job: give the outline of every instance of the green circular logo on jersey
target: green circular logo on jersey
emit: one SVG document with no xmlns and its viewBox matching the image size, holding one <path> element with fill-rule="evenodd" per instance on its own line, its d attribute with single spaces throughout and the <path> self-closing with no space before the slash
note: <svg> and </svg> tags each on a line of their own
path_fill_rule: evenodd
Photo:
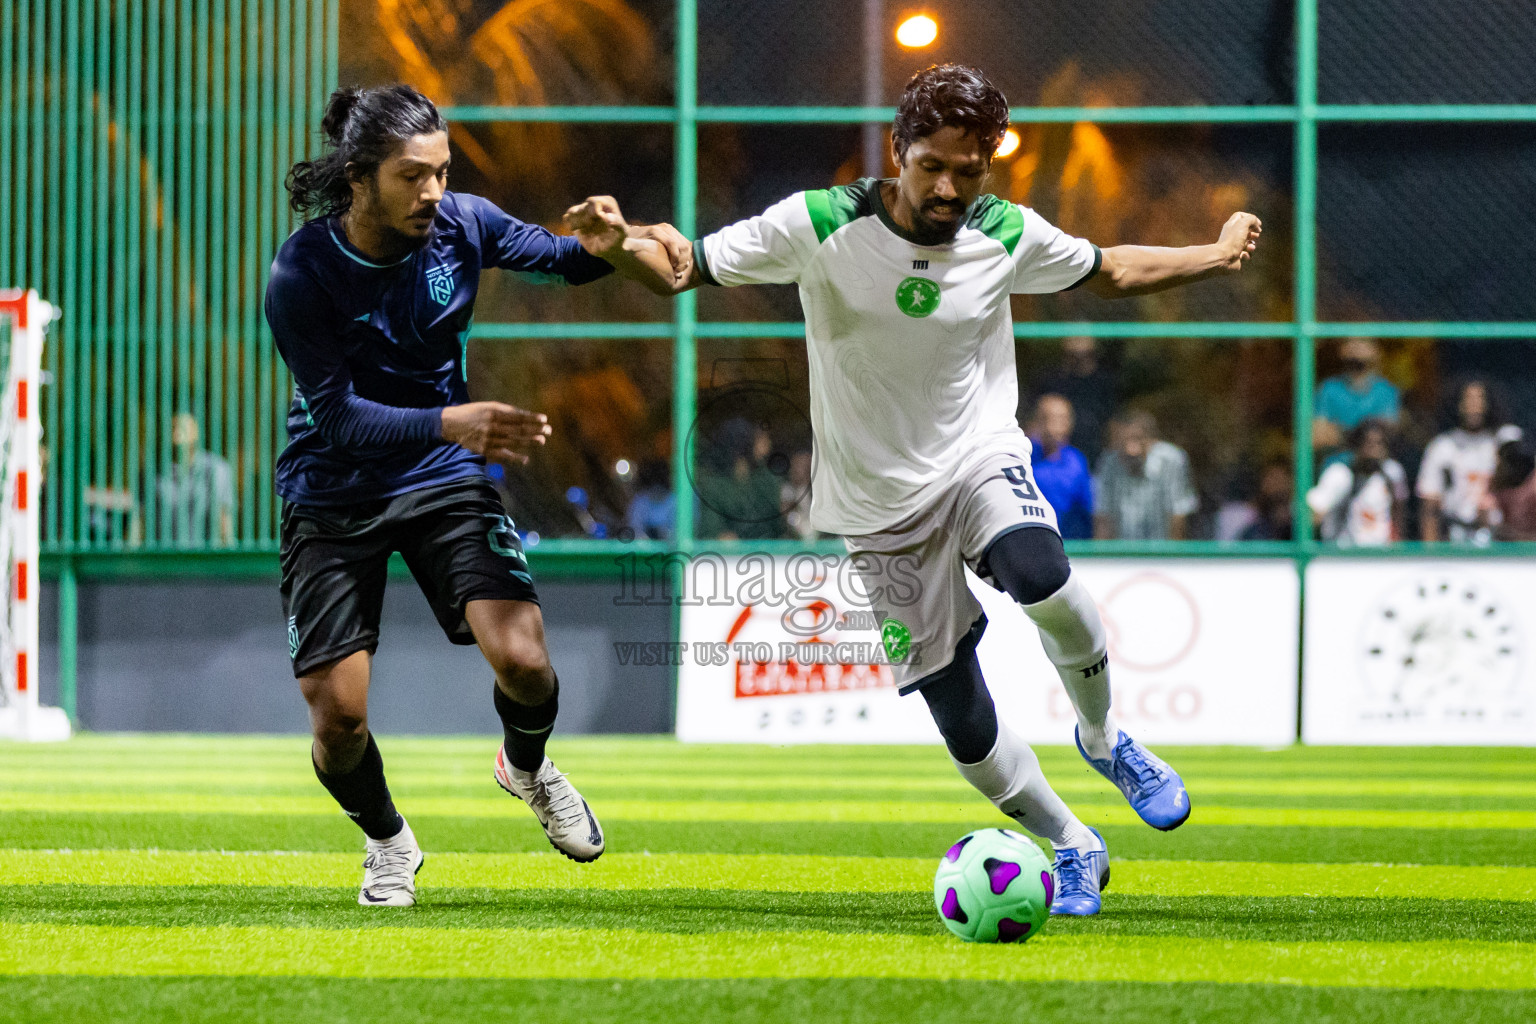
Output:
<svg viewBox="0 0 1536 1024">
<path fill-rule="evenodd" d="M 912 639 L 910 630 L 904 623 L 892 618 L 884 621 L 881 628 L 882 640 L 889 658 L 894 662 L 901 662 L 910 651 Z"/>
<path fill-rule="evenodd" d="M 904 314 L 914 318 L 927 317 L 937 309 L 940 303 L 941 292 L 937 283 L 927 278 L 912 276 L 906 278 L 898 285 L 895 296 L 898 307 Z"/>
</svg>

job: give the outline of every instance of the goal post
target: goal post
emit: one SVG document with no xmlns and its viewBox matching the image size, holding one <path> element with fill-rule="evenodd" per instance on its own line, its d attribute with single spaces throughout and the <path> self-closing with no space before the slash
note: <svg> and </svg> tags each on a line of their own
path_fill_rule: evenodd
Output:
<svg viewBox="0 0 1536 1024">
<path fill-rule="evenodd" d="M 41 457 L 40 394 L 42 355 L 45 330 L 60 312 L 32 290 L 0 289 L 0 345 L 6 349 L 0 363 L 5 369 L 4 390 L 0 394 L 0 547 L 6 575 L 5 603 L 0 610 L 0 738 L 34 741 L 67 740 L 72 730 L 64 710 L 39 704 L 39 585 Z"/>
</svg>

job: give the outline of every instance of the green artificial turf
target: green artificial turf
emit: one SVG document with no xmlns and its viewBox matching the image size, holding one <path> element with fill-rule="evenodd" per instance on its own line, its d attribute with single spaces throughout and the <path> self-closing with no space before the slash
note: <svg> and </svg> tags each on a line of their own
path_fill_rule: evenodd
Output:
<svg viewBox="0 0 1536 1024">
<path fill-rule="evenodd" d="M 1064 797 L 1108 840 L 1115 873 L 1100 917 L 1057 920 L 1025 946 L 968 946 L 948 936 L 932 908 L 931 867 L 959 833 L 1003 821 L 957 779 L 941 748 L 684 746 L 657 738 L 556 740 L 551 752 L 587 795 L 609 832 L 609 854 L 587 868 L 554 856 L 528 812 L 493 787 L 485 739 L 382 739 L 395 798 L 429 853 L 415 909 L 358 908 L 361 838 L 314 783 L 303 737 L 87 736 L 57 747 L 0 746 L 0 1017 L 6 1020 L 289 1021 L 413 1020 L 627 1021 L 933 1021 L 977 1018 L 1196 1021 L 1536 1021 L 1536 761 L 1523 749 L 1163 749 L 1189 782 L 1195 811 L 1188 825 L 1165 835 L 1135 823 L 1114 792 L 1067 749 L 1042 749 L 1041 763 Z"/>
</svg>

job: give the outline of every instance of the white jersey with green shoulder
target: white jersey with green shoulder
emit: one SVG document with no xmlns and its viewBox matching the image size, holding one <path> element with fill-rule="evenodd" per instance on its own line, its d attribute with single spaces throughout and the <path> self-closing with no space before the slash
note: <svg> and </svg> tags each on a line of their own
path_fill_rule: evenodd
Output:
<svg viewBox="0 0 1536 1024">
<path fill-rule="evenodd" d="M 919 245 L 889 216 L 876 179 L 866 178 L 846 186 L 796 193 L 757 216 L 728 226 L 694 244 L 704 280 L 721 285 L 797 283 L 806 321 L 812 423 L 815 441 L 811 520 L 817 530 L 850 536 L 886 530 L 922 508 L 971 457 L 996 442 L 1012 444 L 1027 458 L 1029 446 L 1016 421 L 1018 390 L 1009 294 L 1059 292 L 1079 285 L 1098 269 L 1101 254 L 1093 244 L 1060 231 L 1031 209 L 984 194 L 952 241 L 941 245 Z"/>
</svg>

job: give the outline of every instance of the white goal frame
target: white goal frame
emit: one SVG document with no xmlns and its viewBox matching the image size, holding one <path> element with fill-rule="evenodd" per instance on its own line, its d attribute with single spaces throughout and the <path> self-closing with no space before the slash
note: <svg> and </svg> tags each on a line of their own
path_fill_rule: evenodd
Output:
<svg viewBox="0 0 1536 1024">
<path fill-rule="evenodd" d="M 34 290 L 0 289 L 0 328 L 10 331 L 9 359 L 0 402 L 0 449 L 4 458 L 3 476 L 0 480 L 0 558 L 5 564 L 5 601 L 0 613 L 0 737 L 28 741 L 57 741 L 69 738 L 72 728 L 64 710 L 39 704 L 39 587 L 41 455 L 40 396 L 42 352 L 46 328 L 60 313 Z"/>
</svg>

